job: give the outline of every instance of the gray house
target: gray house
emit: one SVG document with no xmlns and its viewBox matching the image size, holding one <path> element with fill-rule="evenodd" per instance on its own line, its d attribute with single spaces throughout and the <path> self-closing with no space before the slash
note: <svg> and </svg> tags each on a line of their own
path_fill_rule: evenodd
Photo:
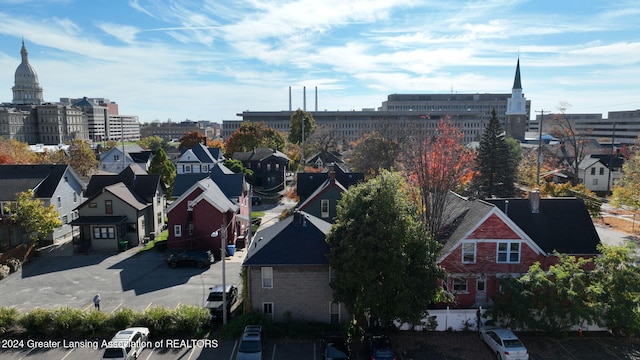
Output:
<svg viewBox="0 0 640 360">
<path fill-rule="evenodd" d="M 63 225 L 55 230 L 46 240 L 56 243 L 71 239 L 73 229 L 69 223 L 77 217 L 76 207 L 84 200 L 83 193 L 85 184 L 71 167 L 67 165 L 0 165 L 0 215 L 0 223 L 7 224 L 3 220 L 10 216 L 8 204 L 16 202 L 17 194 L 29 190 L 33 190 L 36 198 L 42 200 L 46 206 L 52 204 L 58 212 Z M 11 238 L 12 245 L 19 243 L 21 239 Z M 2 231 L 9 230 L 2 226 Z"/>
<path fill-rule="evenodd" d="M 325 323 L 338 323 L 346 321 L 350 318 L 344 306 L 333 301 L 333 294 L 330 283 L 332 277 L 327 256 L 330 250 L 329 246 L 326 242 L 326 234 L 331 230 L 331 224 L 314 216 L 298 211 L 294 215 L 258 232 L 249 246 L 243 266 L 247 268 L 248 279 L 245 291 L 246 299 L 252 308 L 269 316 L 276 321 L 282 321 L 288 318 L 305 321 L 315 321 Z"/>
</svg>

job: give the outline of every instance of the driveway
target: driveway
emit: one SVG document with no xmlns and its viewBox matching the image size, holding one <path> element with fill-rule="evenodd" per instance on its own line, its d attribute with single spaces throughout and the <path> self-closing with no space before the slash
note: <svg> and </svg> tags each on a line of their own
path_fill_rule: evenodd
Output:
<svg viewBox="0 0 640 360">
<path fill-rule="evenodd" d="M 222 283 L 221 270 L 221 262 L 214 263 L 209 269 L 199 269 L 187 267 L 172 269 L 164 262 L 170 251 L 161 252 L 153 250 L 140 252 L 140 246 L 117 254 L 96 252 L 91 252 L 87 255 L 73 254 L 71 242 L 39 250 L 40 256 L 26 265 L 19 271 L 0 281 L 0 292 L 2 296 L 2 306 L 14 306 L 24 311 L 38 307 L 45 308 L 55 308 L 63 306 L 85 309 L 92 309 L 92 297 L 99 292 L 102 298 L 101 311 L 111 312 L 124 307 L 140 311 L 158 305 L 173 308 L 180 304 L 201 306 L 210 286 Z M 227 284 L 240 285 L 240 269 L 244 251 L 239 250 L 225 262 Z"/>
</svg>

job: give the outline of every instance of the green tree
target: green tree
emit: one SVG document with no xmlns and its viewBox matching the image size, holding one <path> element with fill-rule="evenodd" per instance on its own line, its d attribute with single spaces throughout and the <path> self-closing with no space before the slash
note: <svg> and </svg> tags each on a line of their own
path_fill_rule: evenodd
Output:
<svg viewBox="0 0 640 360">
<path fill-rule="evenodd" d="M 327 237 L 327 241 L 331 248 L 329 259 L 330 266 L 335 270 L 335 278 L 331 283 L 335 301 L 342 303 L 361 321 L 366 313 L 385 324 L 397 319 L 415 324 L 423 318 L 427 311 L 427 306 L 441 294 L 438 281 L 443 278 L 443 270 L 435 263 L 439 247 L 437 243 L 426 236 L 415 207 L 403 190 L 405 184 L 400 174 L 383 171 L 379 176 L 365 183 L 349 188 L 337 205 L 336 223 Z"/>
<path fill-rule="evenodd" d="M 390 138 L 383 137 L 378 131 L 366 134 L 361 138 L 352 144 L 352 156 L 349 161 L 354 170 L 364 173 L 367 178 L 372 178 L 378 175 L 382 169 L 389 170 L 394 170 L 397 161 L 402 151 L 401 145 L 396 141 Z"/>
<path fill-rule="evenodd" d="M 472 181 L 471 190 L 477 198 L 486 198 L 494 196 L 501 197 L 513 197 L 515 194 L 515 183 L 517 171 L 517 167 L 520 160 L 514 152 L 514 147 L 506 140 L 504 131 L 497 116 L 495 109 L 492 109 L 491 117 L 482 135 L 476 158 L 475 167 L 475 174 Z"/>
<path fill-rule="evenodd" d="M 253 170 L 244 167 L 241 161 L 236 159 L 225 159 L 224 164 L 228 169 L 237 174 L 244 174 L 247 181 L 252 184 L 253 182 L 253 178 L 254 174 Z"/>
<path fill-rule="evenodd" d="M 279 150 L 284 150 L 286 143 L 283 133 L 270 128 L 263 122 L 254 122 L 244 121 L 236 131 L 227 138 L 224 148 L 226 157 L 230 158 L 234 152 L 243 152 L 250 151 L 256 148 L 264 147 Z"/>
<path fill-rule="evenodd" d="M 519 278 L 504 278 L 500 281 L 502 292 L 495 300 L 492 312 L 495 319 L 506 320 L 509 326 L 543 331 L 552 334 L 559 335 L 568 332 L 572 326 L 582 324 L 586 321 L 591 322 L 598 320 L 598 308 L 589 274 L 585 269 L 587 264 L 592 260 L 583 258 L 555 253 L 558 258 L 558 263 L 550 266 L 548 270 L 544 270 L 539 262 L 534 263 L 525 275 Z"/>
<path fill-rule="evenodd" d="M 69 151 L 69 165 L 81 176 L 88 176 L 98 168 L 99 162 L 94 153 L 87 142 L 83 140 L 77 139 L 71 141 Z"/>
<path fill-rule="evenodd" d="M 176 168 L 174 164 L 170 161 L 164 149 L 160 148 L 156 152 L 152 159 L 149 170 L 149 174 L 156 174 L 160 175 L 162 181 L 167 187 L 167 197 L 171 196 L 176 175 Z"/>
<path fill-rule="evenodd" d="M 599 313 L 603 324 L 617 335 L 630 336 L 640 336 L 640 310 L 637 306 L 640 302 L 640 269 L 635 254 L 637 250 L 634 244 L 629 244 L 625 246 L 600 246 L 602 255 L 596 259 L 596 267 L 593 273 L 597 287 L 597 298 L 600 305 Z"/>
<path fill-rule="evenodd" d="M 143 138 L 139 140 L 138 144 L 142 147 L 146 149 L 148 149 L 152 151 L 156 151 L 160 149 L 166 149 L 167 147 L 167 143 L 164 139 L 159 136 L 149 136 Z"/>
<path fill-rule="evenodd" d="M 53 204 L 46 206 L 42 200 L 34 198 L 34 190 L 29 190 L 17 194 L 16 202 L 11 204 L 12 219 L 21 229 L 31 242 L 36 242 L 40 239 L 52 234 L 54 230 L 62 225 L 59 215 Z"/>
<path fill-rule="evenodd" d="M 291 115 L 290 119 L 291 121 L 289 134 L 288 138 L 289 142 L 296 144 L 302 144 L 302 125 L 304 122 L 304 138 L 306 143 L 315 130 L 317 126 L 314 118 L 311 113 L 298 109 Z"/>
</svg>

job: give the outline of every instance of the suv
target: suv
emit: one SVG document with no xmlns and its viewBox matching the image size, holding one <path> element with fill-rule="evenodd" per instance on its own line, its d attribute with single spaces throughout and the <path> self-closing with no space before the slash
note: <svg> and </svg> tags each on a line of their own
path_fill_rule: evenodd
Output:
<svg viewBox="0 0 640 360">
<path fill-rule="evenodd" d="M 133 359 L 137 359 L 140 354 L 143 350 L 149 337 L 149 329 L 145 327 L 132 327 L 134 328 L 129 328 L 119 331 L 111 340 L 108 344 L 103 354 L 102 359 L 128 360 Z"/>
<path fill-rule="evenodd" d="M 367 342 L 369 353 L 369 358 L 372 360 L 397 360 L 389 339 L 386 335 L 368 335 L 367 338 Z"/>
<path fill-rule="evenodd" d="M 247 325 L 244 330 L 242 335 L 236 356 L 236 360 L 263 360 L 263 350 L 264 344 L 263 339 L 262 326 L 258 325 Z"/>
<path fill-rule="evenodd" d="M 211 251 L 197 250 L 189 250 L 184 252 L 176 254 L 172 254 L 167 258 L 166 262 L 172 269 L 184 264 L 187 265 L 194 265 L 198 268 L 202 268 L 209 267 L 215 260 L 213 255 Z"/>
<path fill-rule="evenodd" d="M 220 318 L 223 317 L 223 285 L 217 285 L 212 288 L 210 288 L 210 292 L 204 304 L 205 308 L 209 309 L 212 319 Z M 227 313 L 230 317 L 232 306 L 237 300 L 238 294 L 238 290 L 236 286 L 230 285 L 226 285 L 226 301 Z"/>
<path fill-rule="evenodd" d="M 325 333 L 322 338 L 320 342 L 322 350 L 322 359 L 329 360 L 346 360 L 351 359 L 351 349 L 350 342 L 348 338 L 342 334 L 336 333 Z"/>
</svg>

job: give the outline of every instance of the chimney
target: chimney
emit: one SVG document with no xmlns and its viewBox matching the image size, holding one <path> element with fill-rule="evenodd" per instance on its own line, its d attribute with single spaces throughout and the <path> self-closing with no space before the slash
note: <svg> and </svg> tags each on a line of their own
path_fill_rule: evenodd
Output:
<svg viewBox="0 0 640 360">
<path fill-rule="evenodd" d="M 540 201 L 540 194 L 538 190 L 539 189 L 536 189 L 529 193 L 529 199 L 531 207 L 531 212 L 535 214 L 539 213 Z"/>
<path fill-rule="evenodd" d="M 303 213 L 296 209 L 294 212 L 293 216 L 294 216 L 293 224 L 296 226 L 306 226 L 306 219 Z"/>
<path fill-rule="evenodd" d="M 505 209 L 504 211 L 505 215 L 509 216 L 508 215 L 508 210 L 509 204 L 509 200 L 505 200 Z"/>
<path fill-rule="evenodd" d="M 328 177 L 329 181 L 334 182 L 335 180 L 335 163 L 331 163 L 328 167 Z"/>
</svg>

